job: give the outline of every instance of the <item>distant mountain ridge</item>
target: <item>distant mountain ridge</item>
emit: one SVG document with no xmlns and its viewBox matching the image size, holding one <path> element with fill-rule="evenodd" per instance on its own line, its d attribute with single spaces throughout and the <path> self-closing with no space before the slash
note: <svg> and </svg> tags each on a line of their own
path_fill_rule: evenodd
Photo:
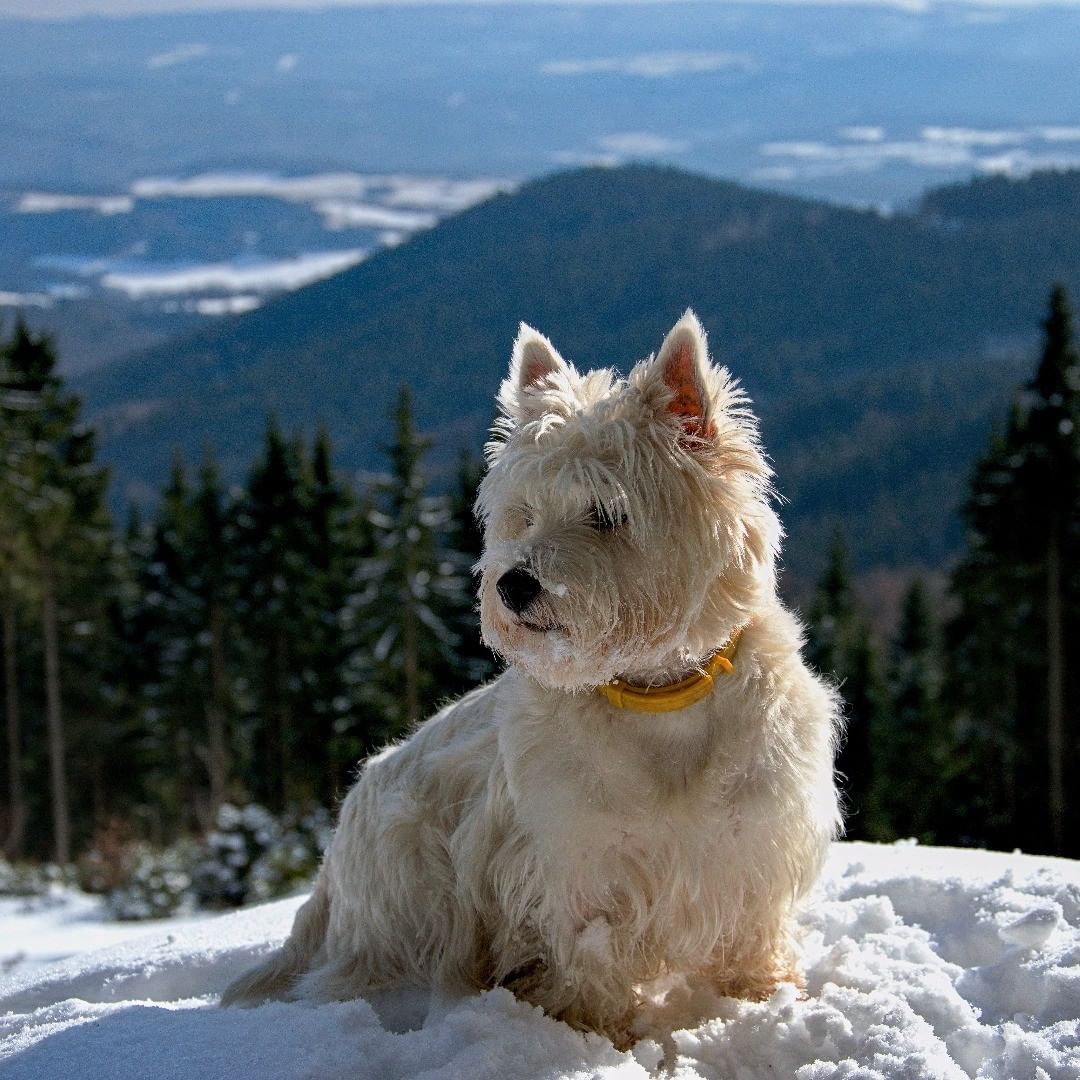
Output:
<svg viewBox="0 0 1080 1080">
<path fill-rule="evenodd" d="M 91 418 L 100 425 L 120 496 L 145 496 L 160 484 L 176 447 L 190 459 L 212 444 L 230 476 L 238 476 L 254 454 L 269 410 L 288 428 L 328 427 L 341 465 L 353 469 L 379 468 L 391 399 L 402 382 L 414 387 L 420 423 L 435 434 L 440 451 L 431 463 L 447 472 L 453 445 L 479 446 L 519 319 L 537 325 L 580 368 L 629 365 L 654 349 L 681 310 L 693 305 L 710 334 L 712 352 L 745 383 L 754 400 L 785 497 L 789 565 L 798 573 L 811 573 L 834 527 L 846 529 L 862 566 L 938 565 L 957 547 L 960 531 L 953 511 L 992 421 L 1004 414 L 1010 390 L 1031 368 L 1047 291 L 1058 279 L 1080 296 L 1080 171 L 1037 175 L 1026 181 L 984 180 L 929 192 L 913 214 L 889 217 L 762 191 L 665 168 L 634 166 L 560 173 L 473 208 L 349 271 L 81 380 Z"/>
</svg>

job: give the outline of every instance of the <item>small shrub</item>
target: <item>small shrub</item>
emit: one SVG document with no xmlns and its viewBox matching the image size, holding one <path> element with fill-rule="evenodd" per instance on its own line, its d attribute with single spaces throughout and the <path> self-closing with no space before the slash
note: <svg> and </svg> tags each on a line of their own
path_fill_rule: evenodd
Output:
<svg viewBox="0 0 1080 1080">
<path fill-rule="evenodd" d="M 159 852 L 144 844 L 129 845 L 126 857 L 128 868 L 126 879 L 108 893 L 106 904 L 113 917 L 119 920 L 136 920 L 161 918 L 193 912 L 195 905 L 195 896 L 192 887 L 192 873 L 199 859 L 200 849 L 196 841 L 183 840 Z"/>
<path fill-rule="evenodd" d="M 202 856 L 193 872 L 193 886 L 200 905 L 211 908 L 235 907 L 254 900 L 266 900 L 285 895 L 306 884 L 316 872 L 331 831 L 329 815 L 325 810 L 294 811 L 279 820 L 261 805 L 251 803 L 241 808 L 225 803 L 219 810 L 214 830 L 204 839 Z"/>
<path fill-rule="evenodd" d="M 258 858 L 250 869 L 248 899 L 267 900 L 287 895 L 309 884 L 316 874 L 333 830 L 330 814 L 325 808 L 319 807 L 287 815 L 281 822 L 281 832 L 276 842 Z"/>
<path fill-rule="evenodd" d="M 131 828 L 117 817 L 113 817 L 95 830 L 90 846 L 76 863 L 76 880 L 80 889 L 91 894 L 108 895 L 125 884 L 131 876 L 134 856 Z"/>
<path fill-rule="evenodd" d="M 0 896 L 19 897 L 33 897 L 45 895 L 49 890 L 55 875 L 51 873 L 52 868 L 22 863 L 13 864 L 0 856 Z"/>
</svg>

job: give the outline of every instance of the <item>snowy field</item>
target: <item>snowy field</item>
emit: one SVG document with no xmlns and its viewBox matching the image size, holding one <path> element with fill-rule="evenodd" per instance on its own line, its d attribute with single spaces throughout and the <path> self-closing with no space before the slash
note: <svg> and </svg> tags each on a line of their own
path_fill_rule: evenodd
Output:
<svg viewBox="0 0 1080 1080">
<path fill-rule="evenodd" d="M 854 1080 L 985 1077 L 1000 1080 L 1056 1080 L 1080 1076 L 1080 863 L 973 851 L 848 843 L 836 845 L 820 891 L 804 917 L 808 998 L 784 986 L 765 1004 L 718 999 L 704 987 L 678 983 L 655 988 L 654 1003 L 642 1018 L 642 1039 L 630 1053 L 618 1052 L 604 1039 L 575 1032 L 500 990 L 456 1000 L 433 999 L 424 991 L 407 989 L 372 999 L 318 1007 L 277 1003 L 250 1010 L 218 1010 L 215 998 L 229 979 L 286 934 L 300 897 L 228 915 L 141 925 L 102 923 L 92 900 L 62 895 L 28 913 L 22 900 L 0 901 L 0 1076 L 4 1080 L 228 1078 L 232 1080 L 424 1078 L 428 1080 L 639 1078 L 666 1073 L 676 1080 L 754 1080 L 765 1077 L 804 1080 Z"/>
</svg>

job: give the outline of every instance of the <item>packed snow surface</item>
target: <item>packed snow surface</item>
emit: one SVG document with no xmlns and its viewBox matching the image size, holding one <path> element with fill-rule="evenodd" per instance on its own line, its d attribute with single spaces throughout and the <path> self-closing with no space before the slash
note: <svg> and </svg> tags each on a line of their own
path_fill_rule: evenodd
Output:
<svg viewBox="0 0 1080 1080">
<path fill-rule="evenodd" d="M 975 851 L 846 843 L 835 845 L 822 885 L 803 916 L 807 996 L 782 986 L 768 1002 L 757 1004 L 718 998 L 704 985 L 678 980 L 652 988 L 652 1003 L 641 1017 L 641 1039 L 630 1052 L 619 1052 L 606 1039 L 573 1031 L 501 990 L 450 1000 L 408 987 L 362 1000 L 323 1006 L 275 1003 L 252 1009 L 218 1009 L 217 996 L 229 979 L 285 936 L 300 897 L 222 916 L 168 923 L 119 944 L 99 936 L 133 928 L 102 927 L 90 914 L 63 904 L 21 915 L 15 900 L 0 908 L 0 957 L 9 957 L 9 973 L 0 977 L 0 1076 L 5 1080 L 56 1078 L 272 1080 L 276 1078 L 474 1080 L 556 1078 L 645 1078 L 852 1080 L 983 1077 L 1010 1080 L 1080 1079 L 1080 863 Z M 49 950 L 78 949 L 82 935 L 93 950 L 42 965 Z"/>
</svg>

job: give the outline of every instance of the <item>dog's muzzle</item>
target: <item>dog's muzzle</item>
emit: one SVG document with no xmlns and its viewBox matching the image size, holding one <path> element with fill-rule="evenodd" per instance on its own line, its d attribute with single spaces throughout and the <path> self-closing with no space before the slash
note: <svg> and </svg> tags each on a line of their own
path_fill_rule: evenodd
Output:
<svg viewBox="0 0 1080 1080">
<path fill-rule="evenodd" d="M 513 614 L 520 616 L 531 606 L 542 590 L 540 583 L 530 574 L 519 567 L 506 572 L 497 582 L 496 589 L 503 603 Z"/>
</svg>

